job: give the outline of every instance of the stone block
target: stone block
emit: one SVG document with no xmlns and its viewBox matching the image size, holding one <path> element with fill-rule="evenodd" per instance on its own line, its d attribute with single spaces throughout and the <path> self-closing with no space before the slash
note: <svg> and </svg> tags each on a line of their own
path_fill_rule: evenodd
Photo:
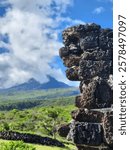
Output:
<svg viewBox="0 0 130 150">
<path fill-rule="evenodd" d="M 103 135 L 102 126 L 100 124 L 92 123 L 82 122 L 78 122 L 76 123 L 75 124 L 73 130 L 73 136 L 72 138 L 74 143 L 79 144 L 93 146 L 97 146 L 103 143 L 103 138 L 102 140 Z"/>
<path fill-rule="evenodd" d="M 80 46 L 83 51 L 87 51 L 87 49 L 89 49 L 93 48 L 98 47 L 98 34 L 90 33 L 88 34 L 90 35 L 88 35 L 84 38 L 80 40 Z"/>
<path fill-rule="evenodd" d="M 99 61 L 102 60 L 106 61 L 111 60 L 113 59 L 112 54 L 113 56 L 113 50 L 110 50 L 106 49 L 105 51 L 103 50 L 98 47 L 96 48 L 87 50 L 87 51 L 82 54 L 82 59 L 85 60 Z"/>
<path fill-rule="evenodd" d="M 79 65 L 79 73 L 78 71 L 79 79 L 82 80 L 87 80 L 93 78 L 97 76 L 101 77 L 105 79 L 109 78 L 109 74 L 112 74 L 113 68 L 112 70 L 113 64 L 112 64 L 113 62 L 112 61 L 108 61 L 100 60 L 101 61 L 86 60 L 84 58 L 80 60 Z"/>
<path fill-rule="evenodd" d="M 103 108 L 111 107 L 111 106 L 113 102 L 113 92 L 110 86 L 106 81 L 102 79 L 97 77 L 98 78 L 96 78 L 92 80 L 88 84 L 88 82 L 83 84 L 82 86 L 82 90 L 83 90 L 81 95 L 77 97 L 76 98 L 75 102 L 77 107 L 82 108 L 92 109 Z"/>
<path fill-rule="evenodd" d="M 70 54 L 68 49 L 66 48 L 68 47 L 63 47 L 59 49 L 59 55 L 61 58 L 69 56 L 69 54 Z"/>
<path fill-rule="evenodd" d="M 102 123 L 102 118 L 103 120 L 104 113 L 100 112 L 101 111 L 92 110 L 84 109 L 80 108 L 80 109 L 72 111 L 71 114 L 72 118 L 76 121 L 82 122 L 95 123 Z"/>
<path fill-rule="evenodd" d="M 103 49 L 113 49 L 113 33 L 112 29 L 101 29 L 99 36 L 99 47 Z"/>
<path fill-rule="evenodd" d="M 75 66 L 72 67 L 66 70 L 66 75 L 69 80 L 74 81 L 79 81 L 79 78 L 78 73 L 79 67 Z"/>
<path fill-rule="evenodd" d="M 65 125 L 60 125 L 60 127 L 58 129 L 58 134 L 62 137 L 67 137 L 68 134 L 70 130 L 70 129 L 69 125 L 71 124 L 63 124 Z"/>
<path fill-rule="evenodd" d="M 63 57 L 63 59 L 62 57 L 63 63 L 65 66 L 70 68 L 71 67 L 75 66 L 79 66 L 80 56 L 70 55 L 66 57 Z"/>
</svg>

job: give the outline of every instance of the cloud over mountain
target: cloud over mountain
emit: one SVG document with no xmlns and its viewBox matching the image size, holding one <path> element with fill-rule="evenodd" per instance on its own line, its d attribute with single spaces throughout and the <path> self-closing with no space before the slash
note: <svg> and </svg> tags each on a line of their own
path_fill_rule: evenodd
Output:
<svg viewBox="0 0 130 150">
<path fill-rule="evenodd" d="M 59 80 L 63 80 L 64 82 L 69 83 L 65 76 L 60 68 L 52 68 L 50 64 L 51 64 L 54 57 L 58 55 L 58 50 L 62 45 L 59 39 L 59 32 L 62 28 L 61 24 L 65 23 L 67 25 L 71 25 L 81 23 L 83 23 L 79 20 L 74 20 L 68 17 L 63 17 L 63 15 L 66 11 L 68 6 L 73 5 L 72 0 L 1 0 L 0 5 L 6 7 L 6 13 L 0 19 L 0 49 L 4 51 L 0 55 L 0 88 L 9 87 L 13 85 L 21 83 L 33 77 L 37 80 L 41 82 L 45 82 L 48 80 L 47 75 L 50 75 L 54 77 Z"/>
</svg>

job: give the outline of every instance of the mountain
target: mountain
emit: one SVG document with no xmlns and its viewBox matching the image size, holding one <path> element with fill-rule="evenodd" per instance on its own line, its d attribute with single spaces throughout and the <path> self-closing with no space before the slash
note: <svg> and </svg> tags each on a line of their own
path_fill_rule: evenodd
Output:
<svg viewBox="0 0 130 150">
<path fill-rule="evenodd" d="M 35 90 L 47 89 L 62 88 L 69 88 L 70 86 L 62 82 L 58 81 L 54 78 L 50 76 L 48 76 L 49 81 L 46 83 L 41 83 L 37 81 L 33 78 L 32 78 L 26 82 L 15 86 L 11 87 L 7 89 L 1 90 L 4 91 L 20 91 Z"/>
<path fill-rule="evenodd" d="M 56 79 L 50 76 L 48 76 L 49 81 L 46 83 L 41 84 L 40 89 L 44 89 L 57 88 L 69 88 L 70 86 L 62 82 L 57 81 Z"/>
<path fill-rule="evenodd" d="M 31 79 L 24 83 L 20 84 L 16 86 L 11 87 L 7 89 L 4 90 L 8 90 L 11 91 L 9 90 L 18 91 L 30 90 L 34 90 L 39 88 L 41 84 L 37 81 L 35 79 L 31 78 Z"/>
</svg>

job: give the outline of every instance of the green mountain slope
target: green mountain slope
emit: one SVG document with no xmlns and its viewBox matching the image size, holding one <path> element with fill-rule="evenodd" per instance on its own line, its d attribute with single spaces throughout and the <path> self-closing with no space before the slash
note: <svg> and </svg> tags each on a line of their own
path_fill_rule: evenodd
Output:
<svg viewBox="0 0 130 150">
<path fill-rule="evenodd" d="M 64 105 L 68 104 L 72 104 L 74 103 L 74 99 L 73 96 L 77 95 L 79 92 L 77 88 L 69 88 L 61 89 L 57 88 L 59 89 L 40 90 L 23 91 L 7 92 L 1 92 L 0 95 L 0 110 L 5 110 L 18 109 L 22 109 L 31 108 L 37 106 L 42 106 L 57 105 L 64 104 Z"/>
</svg>

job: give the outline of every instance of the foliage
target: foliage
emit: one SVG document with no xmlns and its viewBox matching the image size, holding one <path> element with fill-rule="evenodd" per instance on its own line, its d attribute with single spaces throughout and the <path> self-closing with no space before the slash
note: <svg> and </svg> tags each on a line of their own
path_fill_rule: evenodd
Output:
<svg viewBox="0 0 130 150">
<path fill-rule="evenodd" d="M 29 146 L 33 146 L 33 147 L 37 149 L 35 150 L 76 150 L 76 148 L 72 143 L 71 143 L 64 144 L 67 146 L 65 148 L 55 147 L 50 146 L 46 146 L 34 144 L 25 144 Z M 4 140 L 0 140 L 0 150 L 9 150 L 7 149 L 1 149 L 1 143 L 3 143 L 5 145 L 9 145 L 7 144 L 11 142 L 10 141 Z M 18 141 L 13 142 L 16 143 L 20 141 Z M 14 149 L 8 149 L 11 150 L 16 150 Z M 25 148 L 21 150 L 26 150 Z M 30 150 L 30 149 L 26 149 L 28 150 Z M 17 150 L 19 150 L 18 148 Z"/>
<path fill-rule="evenodd" d="M 22 109 L 27 109 L 39 106 L 56 106 L 63 105 L 61 106 L 70 105 L 74 104 L 74 95 L 77 95 L 79 92 L 77 88 L 60 88 L 58 89 L 40 90 L 21 91 L 1 91 L 0 89 L 0 111 L 3 111 L 15 109 L 24 110 Z"/>
<path fill-rule="evenodd" d="M 0 129 L 0 131 L 8 131 L 10 128 L 8 123 L 6 122 L 1 122 Z"/>
<path fill-rule="evenodd" d="M 38 90 L 22 91 L 16 91 L 18 92 L 14 91 L 15 92 L 11 91 L 13 92 L 7 91 L 0 91 L 0 102 L 14 101 L 18 100 L 16 101 L 27 100 L 39 100 L 56 99 L 62 97 L 66 97 L 76 95 L 79 93 L 78 90 L 78 88 L 61 88 L 57 89 L 53 89 L 43 90 Z"/>
<path fill-rule="evenodd" d="M 0 150 L 36 150 L 36 148 L 34 146 L 26 144 L 23 142 L 22 141 L 14 142 L 10 141 L 12 142 L 4 143 L 5 142 L 1 143 L 0 144 Z"/>
<path fill-rule="evenodd" d="M 0 94 L 0 131 L 7 131 L 9 130 L 22 132 L 27 133 L 32 133 L 41 135 L 46 136 L 53 136 L 54 138 L 58 137 L 59 138 L 56 132 L 57 127 L 61 124 L 68 123 L 71 121 L 71 114 L 70 116 L 71 111 L 75 109 L 74 104 L 74 98 L 73 96 L 65 97 L 60 96 L 63 95 L 67 93 L 68 92 L 73 93 L 73 89 L 64 89 L 60 90 L 58 89 L 54 89 L 52 90 L 47 91 L 40 90 L 42 91 L 32 91 L 16 93 L 6 93 Z M 54 147 L 40 146 L 39 145 L 34 147 L 39 150 L 43 150 L 41 149 L 50 150 L 62 150 L 58 147 Z M 5 147 L 3 146 L 0 150 L 9 150 L 7 146 L 5 149 L 1 149 Z M 67 146 L 64 150 L 73 150 Z M 11 145 L 15 145 L 14 143 L 12 144 L 8 144 Z M 9 149 L 11 150 L 15 150 L 16 149 Z M 26 148 L 22 148 L 25 150 L 26 150 Z M 22 149 L 17 149 L 17 150 L 21 150 Z M 2 145 L 0 141 L 1 147 Z M 33 149 L 29 149 L 27 150 L 31 150 Z"/>
<path fill-rule="evenodd" d="M 29 132 L 38 134 L 43 135 L 55 136 L 55 129 L 61 124 L 67 123 L 71 121 L 71 114 L 70 116 L 71 111 L 75 109 L 76 108 L 72 105 L 68 105 L 67 107 L 65 106 L 56 106 L 40 107 L 32 109 L 22 110 L 22 111 L 15 109 L 10 111 L 0 112 L 0 130 L 9 130 L 25 132 Z"/>
</svg>

